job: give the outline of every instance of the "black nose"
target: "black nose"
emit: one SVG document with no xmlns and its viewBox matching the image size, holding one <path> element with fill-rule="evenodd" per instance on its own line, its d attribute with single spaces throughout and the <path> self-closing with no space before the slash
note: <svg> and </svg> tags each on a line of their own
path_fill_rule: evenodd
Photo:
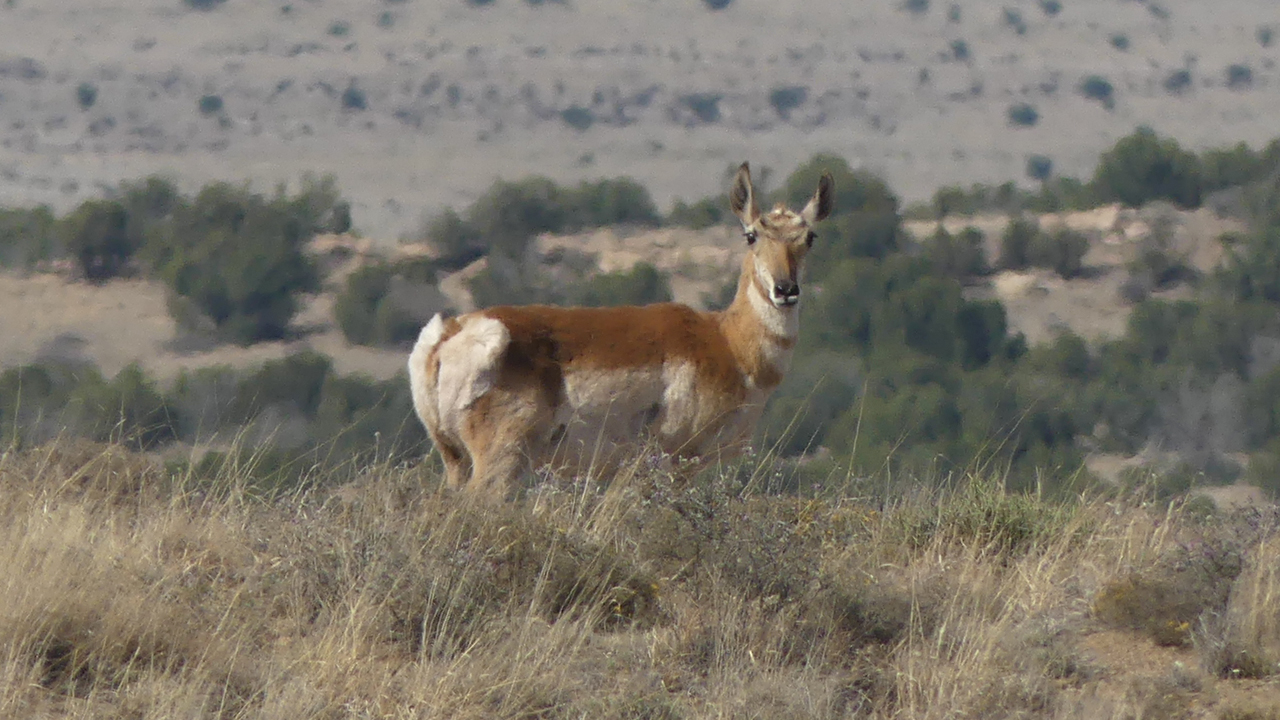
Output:
<svg viewBox="0 0 1280 720">
<path fill-rule="evenodd" d="M 777 296 L 783 298 L 793 298 L 799 295 L 800 291 L 799 287 L 797 283 L 788 279 L 789 280 L 780 280 L 775 283 L 774 291 Z"/>
</svg>

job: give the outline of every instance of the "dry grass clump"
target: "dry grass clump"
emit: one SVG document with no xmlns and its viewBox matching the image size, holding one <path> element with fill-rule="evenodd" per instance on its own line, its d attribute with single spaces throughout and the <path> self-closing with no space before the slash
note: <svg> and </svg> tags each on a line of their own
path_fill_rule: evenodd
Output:
<svg viewBox="0 0 1280 720">
<path fill-rule="evenodd" d="M 370 467 L 342 487 L 313 484 L 273 497 L 254 496 L 251 468 L 210 481 L 178 474 L 115 446 L 57 444 L 0 457 L 0 716 L 142 718 L 713 718 L 1176 717 L 1218 679 L 1174 676 L 1130 682 L 1107 694 L 1120 672 L 1080 645 L 1119 579 L 1173 573 L 1193 555 L 1194 539 L 1237 543 L 1242 562 L 1225 601 L 1205 605 L 1196 627 L 1220 623 L 1222 647 L 1273 659 L 1277 641 L 1275 537 L 1268 531 L 1213 530 L 1169 514 L 1102 501 L 1058 504 L 1004 492 L 998 482 L 975 479 L 948 493 L 924 493 L 875 509 L 843 497 L 760 496 L 729 476 L 686 485 L 635 467 L 604 488 L 569 482 L 537 487 L 515 502 L 494 507 L 440 494 L 436 477 L 424 468 Z M 1194 631 L 1197 647 L 1208 646 L 1207 631 Z"/>
</svg>

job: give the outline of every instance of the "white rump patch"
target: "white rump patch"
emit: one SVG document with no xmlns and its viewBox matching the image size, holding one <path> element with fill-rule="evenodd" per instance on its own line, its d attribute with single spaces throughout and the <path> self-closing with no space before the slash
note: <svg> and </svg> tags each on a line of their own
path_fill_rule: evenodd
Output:
<svg viewBox="0 0 1280 720">
<path fill-rule="evenodd" d="M 463 326 L 461 330 L 442 344 L 438 351 L 440 367 L 437 379 L 437 401 L 441 417 L 466 409 L 493 387 L 497 380 L 498 361 L 510 342 L 510 333 L 499 320 L 483 316 L 471 316 L 462 320 Z"/>
<path fill-rule="evenodd" d="M 421 331 L 408 360 L 408 367 L 412 399 L 419 418 L 429 427 L 436 414 L 434 402 L 431 398 L 427 384 L 427 359 L 430 353 L 440 341 L 444 331 L 444 319 L 438 312 Z"/>
</svg>

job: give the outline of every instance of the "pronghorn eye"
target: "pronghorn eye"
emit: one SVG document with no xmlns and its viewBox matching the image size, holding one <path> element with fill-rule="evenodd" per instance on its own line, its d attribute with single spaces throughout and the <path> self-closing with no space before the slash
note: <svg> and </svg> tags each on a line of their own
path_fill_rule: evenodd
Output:
<svg viewBox="0 0 1280 720">
<path fill-rule="evenodd" d="M 813 243 L 817 236 L 815 232 L 809 231 L 806 237 L 806 245 L 811 246 Z"/>
<path fill-rule="evenodd" d="M 757 239 L 757 232 L 754 230 L 746 230 L 744 233 L 744 237 L 745 237 L 749 246 L 755 243 Z"/>
</svg>

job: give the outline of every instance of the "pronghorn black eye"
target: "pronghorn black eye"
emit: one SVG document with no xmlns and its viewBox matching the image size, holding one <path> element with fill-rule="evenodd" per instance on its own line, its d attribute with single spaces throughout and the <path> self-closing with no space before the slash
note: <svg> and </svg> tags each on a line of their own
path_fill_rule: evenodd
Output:
<svg viewBox="0 0 1280 720">
<path fill-rule="evenodd" d="M 815 232 L 809 231 L 806 237 L 806 243 L 809 247 L 812 245 L 817 236 Z"/>
<path fill-rule="evenodd" d="M 757 232 L 754 230 L 748 230 L 744 232 L 744 237 L 746 238 L 748 245 L 752 245 L 756 242 L 757 238 Z"/>
</svg>

